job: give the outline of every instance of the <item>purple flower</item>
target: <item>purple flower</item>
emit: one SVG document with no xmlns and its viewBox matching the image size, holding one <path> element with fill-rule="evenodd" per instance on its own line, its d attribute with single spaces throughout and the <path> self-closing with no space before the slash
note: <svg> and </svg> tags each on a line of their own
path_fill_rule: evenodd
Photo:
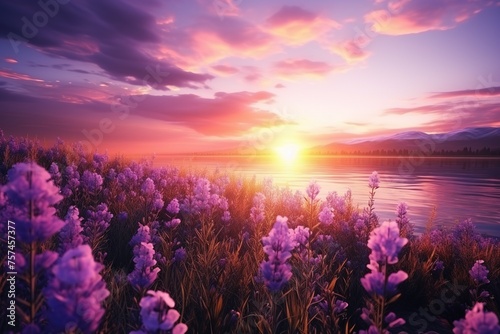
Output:
<svg viewBox="0 0 500 334">
<path fill-rule="evenodd" d="M 53 161 L 49 168 L 49 172 L 51 176 L 51 178 L 54 182 L 56 185 L 60 185 L 62 178 L 58 165 L 54 162 Z"/>
<path fill-rule="evenodd" d="M 228 222 L 230 221 L 231 217 L 230 213 L 229 211 L 225 211 L 224 210 L 223 215 L 221 218 L 222 221 L 227 223 Z"/>
<path fill-rule="evenodd" d="M 140 302 L 141 309 L 140 313 L 143 325 L 147 332 L 151 332 L 171 330 L 173 334 L 182 334 L 186 332 L 188 328 L 185 324 L 181 323 L 174 324 L 180 319 L 180 314 L 174 309 L 175 303 L 168 293 L 160 291 L 155 291 L 149 290 L 146 296 L 143 297 Z"/>
<path fill-rule="evenodd" d="M 276 292 L 282 289 L 284 285 L 288 282 L 292 275 L 291 270 L 291 266 L 286 262 L 291 256 L 291 252 L 294 248 L 294 241 L 287 225 L 287 218 L 285 217 L 278 216 L 274 225 L 268 236 L 262 238 L 264 252 L 268 255 L 268 260 L 261 263 L 260 268 L 260 273 L 266 285 L 271 291 Z"/>
<path fill-rule="evenodd" d="M 97 173 L 94 173 L 87 170 L 85 170 L 80 181 L 83 189 L 92 194 L 94 194 L 100 191 L 102 187 L 103 181 L 102 176 Z"/>
<path fill-rule="evenodd" d="M 378 173 L 375 171 L 373 171 L 369 178 L 369 187 L 373 189 L 375 189 L 379 188 L 380 181 L 379 178 Z"/>
<path fill-rule="evenodd" d="M 333 312 L 336 314 L 340 314 L 342 312 L 348 307 L 348 303 L 344 301 L 340 300 L 336 300 L 333 308 Z"/>
<path fill-rule="evenodd" d="M 264 194 L 259 192 L 254 195 L 253 202 L 253 206 L 250 210 L 250 218 L 251 222 L 255 225 L 257 225 L 265 219 L 265 205 L 264 207 L 265 200 L 265 196 Z"/>
<path fill-rule="evenodd" d="M 334 215 L 333 211 L 330 207 L 326 206 L 324 206 L 320 213 L 319 212 L 318 218 L 322 225 L 323 225 L 327 226 L 332 224 L 333 223 Z"/>
<path fill-rule="evenodd" d="M 134 235 L 129 243 L 132 247 L 134 247 L 141 244 L 142 242 L 147 243 L 151 242 L 151 238 L 150 227 L 146 225 L 141 225 L 139 222 L 139 227 L 137 230 L 136 234 Z"/>
<path fill-rule="evenodd" d="M 412 236 L 413 234 L 413 227 L 410 223 L 410 221 L 407 216 L 408 206 L 406 203 L 402 202 L 398 204 L 396 211 L 397 216 L 396 221 L 401 232 L 402 237 L 403 236 Z"/>
<path fill-rule="evenodd" d="M 319 183 L 318 185 L 316 181 L 311 181 L 308 186 L 306 190 L 306 192 L 310 200 L 313 201 L 318 195 L 320 191 L 320 188 Z"/>
<path fill-rule="evenodd" d="M 277 292 L 281 290 L 284 286 L 290 279 L 292 275 L 291 268 L 290 264 L 286 263 L 275 262 L 267 261 L 263 261 L 260 266 L 260 271 L 266 285 L 269 290 L 273 292 Z"/>
<path fill-rule="evenodd" d="M 174 253 L 174 261 L 179 263 L 184 261 L 187 257 L 187 253 L 184 247 L 179 247 L 181 248 L 176 249 Z"/>
<path fill-rule="evenodd" d="M 104 235 L 110 224 L 110 222 L 113 216 L 108 210 L 106 203 L 102 203 L 97 206 L 96 211 L 87 210 L 88 217 L 83 226 L 84 241 L 90 245 L 95 251 L 95 249 Z"/>
<path fill-rule="evenodd" d="M 174 215 L 178 214 L 180 210 L 179 202 L 178 202 L 177 198 L 173 198 L 167 206 L 166 210 L 170 213 Z"/>
<path fill-rule="evenodd" d="M 141 187 L 141 191 L 144 195 L 151 196 L 155 191 L 155 185 L 152 179 L 151 178 L 147 178 L 143 183 Z"/>
<path fill-rule="evenodd" d="M 387 323 L 389 328 L 392 328 L 404 325 L 406 323 L 404 319 L 400 318 L 397 318 L 396 314 L 394 312 L 390 312 L 384 319 L 386 323 Z"/>
<path fill-rule="evenodd" d="M 476 303 L 472 310 L 469 310 L 466 312 L 465 319 L 458 320 L 453 322 L 454 326 L 453 333 L 456 334 L 470 334 L 474 333 L 481 334 L 496 334 L 500 333 L 500 328 L 498 319 L 494 312 L 484 312 L 484 303 Z"/>
<path fill-rule="evenodd" d="M 380 227 L 374 229 L 371 233 L 368 242 L 368 246 L 372 251 L 370 257 L 370 261 L 381 262 L 387 261 L 388 264 L 393 264 L 398 262 L 398 254 L 404 245 L 408 242 L 408 238 L 400 238 L 399 229 L 397 223 L 392 221 L 384 221 Z"/>
<path fill-rule="evenodd" d="M 295 247 L 305 247 L 309 244 L 310 231 L 308 227 L 298 226 L 293 230 L 289 232 L 291 237 L 292 237 Z"/>
<path fill-rule="evenodd" d="M 373 295 L 384 296 L 384 292 L 385 278 L 384 274 L 378 271 L 372 271 L 364 276 L 364 277 L 360 279 L 361 283 L 366 291 L 370 294 Z"/>
<path fill-rule="evenodd" d="M 102 265 L 94 261 L 91 249 L 88 245 L 81 245 L 73 249 L 68 250 L 59 260 L 52 270 L 54 276 L 49 283 L 48 287 L 44 291 L 48 307 L 47 316 L 49 323 L 49 328 L 55 332 L 64 332 L 68 329 L 74 330 L 78 329 L 84 333 L 91 333 L 95 332 L 104 313 L 101 303 L 108 297 L 109 293 L 103 280 L 99 272 L 103 269 Z"/>
<path fill-rule="evenodd" d="M 168 228 L 174 228 L 178 226 L 181 222 L 181 220 L 177 218 L 175 218 L 165 223 L 165 226 Z"/>
<path fill-rule="evenodd" d="M 436 261 L 434 265 L 434 269 L 432 270 L 436 271 L 440 271 L 444 270 L 444 262 L 439 260 L 437 261 Z"/>
<path fill-rule="evenodd" d="M 390 274 L 387 280 L 387 283 L 385 288 L 386 296 L 390 297 L 396 294 L 397 290 L 397 285 L 404 281 L 408 278 L 408 274 L 406 272 L 399 270 L 398 272 Z"/>
<path fill-rule="evenodd" d="M 485 260 L 477 260 L 469 272 L 469 273 L 476 284 L 485 284 L 490 282 L 487 277 L 489 271 L 486 266 L 483 265 L 484 261 Z"/>
<path fill-rule="evenodd" d="M 83 244 L 83 238 L 81 234 L 83 230 L 81 224 L 82 218 L 79 218 L 79 212 L 78 208 L 74 206 L 70 206 L 66 215 L 65 220 L 66 223 L 61 230 L 59 234 L 60 245 L 59 249 L 60 253 L 64 253 L 68 250 L 76 247 Z"/>
<path fill-rule="evenodd" d="M 158 211 L 162 209 L 164 205 L 163 196 L 159 191 L 154 191 L 153 196 L 152 210 Z"/>
<path fill-rule="evenodd" d="M 156 279 L 160 268 L 153 268 L 157 262 L 154 258 L 155 252 L 153 246 L 153 244 L 149 243 L 142 242 L 134 247 L 134 256 L 133 260 L 135 264 L 134 271 L 128 275 L 128 279 L 131 284 L 135 289 L 140 290 L 148 288 Z"/>
<path fill-rule="evenodd" d="M 11 168 L 8 172 L 8 176 L 9 182 L 3 187 L 3 191 L 7 200 L 7 206 L 4 213 L 5 218 L 14 220 L 16 223 L 16 234 L 19 241 L 29 243 L 36 241 L 44 241 L 60 230 L 65 223 L 55 215 L 56 211 L 53 206 L 59 202 L 63 197 L 59 194 L 59 190 L 50 179 L 51 177 L 47 171 L 35 163 L 18 163 Z"/>
</svg>

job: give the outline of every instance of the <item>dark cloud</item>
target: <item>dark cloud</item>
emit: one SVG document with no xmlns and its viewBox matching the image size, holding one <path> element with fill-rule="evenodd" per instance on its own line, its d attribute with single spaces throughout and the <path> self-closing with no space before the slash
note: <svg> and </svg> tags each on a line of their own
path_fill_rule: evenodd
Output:
<svg viewBox="0 0 500 334">
<path fill-rule="evenodd" d="M 191 94 L 187 94 L 172 96 L 153 96 L 149 95 L 135 96 L 122 96 L 120 103 L 105 102 L 86 97 L 72 95 L 61 88 L 61 94 L 72 98 L 65 101 L 44 97 L 32 97 L 0 87 L 0 98 L 2 105 L 0 112 L 1 123 L 0 128 L 12 128 L 20 132 L 17 134 L 30 133 L 44 136 L 62 132 L 61 136 L 67 135 L 71 139 L 71 132 L 80 132 L 84 128 L 95 127 L 104 116 L 117 120 L 123 115 L 123 119 L 131 117 L 140 117 L 152 124 L 160 121 L 173 125 L 191 129 L 202 135 L 222 137 L 230 137 L 242 135 L 255 127 L 278 126 L 287 122 L 275 114 L 254 106 L 259 103 L 271 104 L 274 94 L 264 91 L 256 92 L 216 93 L 213 98 L 206 98 Z"/>
<path fill-rule="evenodd" d="M 429 98 L 444 98 L 467 97 L 478 97 L 499 96 L 500 94 L 500 87 L 496 87 L 480 88 L 467 90 L 463 90 L 446 92 L 440 92 L 432 94 Z"/>
<path fill-rule="evenodd" d="M 167 61 L 154 58 L 151 51 L 161 43 L 160 31 L 156 25 L 156 18 L 148 12 L 151 8 L 144 4 L 140 7 L 123 0 L 112 1 L 108 0 L 73 0 L 65 5 L 58 4 L 57 12 L 53 6 L 54 17 L 47 16 L 36 1 L 26 2 L 1 2 L 0 7 L 0 33 L 5 38 L 23 38 L 40 50 L 50 55 L 78 61 L 93 63 L 103 69 L 111 78 L 137 85 L 144 85 L 147 81 L 152 87 L 165 89 L 168 85 L 194 88 L 203 86 L 214 76 L 186 71 Z M 31 31 L 28 26 L 45 15 L 47 23 L 38 28 L 33 24 Z M 153 78 L 152 72 L 156 72 L 157 77 Z M 161 78 L 157 73 L 162 73 Z"/>
</svg>

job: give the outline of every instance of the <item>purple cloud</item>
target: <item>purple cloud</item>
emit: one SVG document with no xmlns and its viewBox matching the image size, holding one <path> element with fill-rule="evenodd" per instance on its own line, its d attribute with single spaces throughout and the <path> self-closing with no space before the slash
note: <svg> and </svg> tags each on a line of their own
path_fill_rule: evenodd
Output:
<svg viewBox="0 0 500 334">
<path fill-rule="evenodd" d="M 47 19 L 46 25 L 38 27 L 33 22 L 39 12 L 48 17 L 37 2 L 3 2 L 0 6 L 0 35 L 8 39 L 15 52 L 21 41 L 28 42 L 50 56 L 96 64 L 111 78 L 136 85 L 148 85 L 160 89 L 167 89 L 167 86 L 188 87 L 202 87 L 214 76 L 186 71 L 166 60 L 156 58 L 152 55 L 154 49 L 159 47 L 162 41 L 155 17 L 146 10 L 154 10 L 151 3 L 138 6 L 124 0 L 110 1 L 84 1 L 74 0 L 64 5 L 54 2 L 58 6 L 45 10 L 49 13 L 56 13 Z"/>
</svg>

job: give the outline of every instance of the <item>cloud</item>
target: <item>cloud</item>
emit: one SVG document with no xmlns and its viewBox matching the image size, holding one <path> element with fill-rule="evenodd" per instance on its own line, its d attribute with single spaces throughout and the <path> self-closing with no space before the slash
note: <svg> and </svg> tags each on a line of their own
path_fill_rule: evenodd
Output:
<svg viewBox="0 0 500 334">
<path fill-rule="evenodd" d="M 222 19 L 228 16 L 236 16 L 240 15 L 240 5 L 243 0 L 198 0 L 210 13 L 218 16 Z"/>
<path fill-rule="evenodd" d="M 500 96 L 500 86 L 495 87 L 479 88 L 476 89 L 462 90 L 457 91 L 441 92 L 431 94 L 430 99 L 452 98 L 461 97 L 468 98 L 472 97 L 479 98 L 485 97 Z"/>
<path fill-rule="evenodd" d="M 255 25 L 239 18 L 233 17 L 226 18 L 222 21 L 215 17 L 204 17 L 191 27 L 187 29 L 189 37 L 186 41 L 190 41 L 188 45 L 196 55 L 206 62 L 213 62 L 230 56 L 234 57 L 251 58 L 262 58 L 280 50 L 275 38 Z"/>
<path fill-rule="evenodd" d="M 293 6 L 285 5 L 279 10 L 266 20 L 265 27 L 269 32 L 278 37 L 287 44 L 292 45 L 302 45 L 310 41 L 317 39 L 333 29 L 337 29 L 340 28 L 340 24 L 331 19 L 309 11 L 297 6 Z"/>
<path fill-rule="evenodd" d="M 39 82 L 45 82 L 43 81 L 45 80 L 36 78 L 27 74 L 20 73 L 7 69 L 0 69 L 0 77 L 16 80 L 30 81 Z"/>
<path fill-rule="evenodd" d="M 213 68 L 218 74 L 223 75 L 230 75 L 235 74 L 239 72 L 239 69 L 235 67 L 227 65 L 222 65 L 216 65 L 212 66 L 212 70 Z"/>
<path fill-rule="evenodd" d="M 498 120 L 500 116 L 500 93 L 489 95 L 488 88 L 479 90 L 482 98 L 469 98 L 474 91 L 468 90 L 433 94 L 431 100 L 440 102 L 413 107 L 399 108 L 390 108 L 385 111 L 383 115 L 421 115 L 430 116 L 430 120 L 426 121 L 420 125 L 430 132 L 455 130 L 463 127 L 480 126 L 487 126 L 498 125 Z"/>
<path fill-rule="evenodd" d="M 334 68 L 334 67 L 324 62 L 307 60 L 308 59 L 290 59 L 286 60 L 283 60 L 275 63 L 273 66 L 274 73 L 283 78 L 291 79 L 308 77 L 319 78 L 323 77 L 329 74 Z"/>
<path fill-rule="evenodd" d="M 495 3 L 490 0 L 464 1 L 442 0 L 399 0 L 395 1 L 386 2 L 386 9 L 378 9 L 366 14 L 364 18 L 366 23 L 372 25 L 372 30 L 380 34 L 393 35 L 402 35 L 418 33 L 434 30 L 445 30 L 450 29 L 467 20 L 480 12 L 485 8 Z"/>
<path fill-rule="evenodd" d="M 24 39 L 40 51 L 51 56 L 95 64 L 105 71 L 110 78 L 136 85 L 151 85 L 164 90 L 167 86 L 188 87 L 193 88 L 205 86 L 207 81 L 213 78 L 211 75 L 194 73 L 182 69 L 165 59 L 159 59 L 152 56 L 153 52 L 161 43 L 161 30 L 157 28 L 156 19 L 148 10 L 152 11 L 151 4 L 145 3 L 139 7 L 125 0 L 109 1 L 89 0 L 91 1 L 73 1 L 65 5 L 59 5 L 58 11 L 45 26 L 30 30 L 23 19 L 33 18 L 33 14 L 42 10 L 37 2 L 20 3 L 16 2 L 2 2 L 0 9 L 0 28 L 1 36 L 9 39 L 14 50 L 20 38 Z M 164 75 L 160 77 L 159 72 Z"/>
<path fill-rule="evenodd" d="M 330 50 L 339 55 L 348 63 L 356 63 L 364 60 L 368 58 L 371 54 L 371 53 L 364 49 L 362 45 L 355 40 L 346 40 L 339 43 L 337 43 L 330 47 Z"/>
<path fill-rule="evenodd" d="M 260 90 L 260 92 L 245 92 L 227 93 L 219 92 L 215 94 L 214 98 L 205 98 L 191 94 L 185 94 L 174 96 L 149 96 L 136 108 L 135 114 L 145 118 L 173 123 L 190 128 L 204 135 L 224 137 L 241 135 L 256 127 L 285 124 L 276 114 L 253 106 L 258 103 L 271 103 L 274 94 Z"/>
<path fill-rule="evenodd" d="M 80 133 L 83 128 L 97 127 L 101 118 L 109 118 L 121 123 L 120 118 L 141 119 L 142 124 L 162 124 L 184 128 L 199 134 L 199 140 L 203 140 L 204 136 L 212 136 L 229 138 L 242 135 L 256 127 L 276 126 L 287 123 L 277 115 L 259 106 L 273 104 L 274 94 L 265 91 L 228 93 L 218 92 L 211 99 L 192 94 L 186 94 L 167 96 L 139 95 L 123 95 L 117 100 L 110 95 L 93 97 L 94 92 L 81 88 L 62 87 L 57 90 L 60 98 L 56 99 L 41 90 L 55 95 L 54 89 L 39 87 L 35 96 L 29 91 L 24 93 L 11 91 L 4 86 L 0 86 L 0 98 L 2 105 L 0 112 L 2 127 L 15 129 L 36 135 L 47 135 L 55 133 L 72 137 L 71 131 Z M 136 132 L 139 136 L 142 131 L 139 127 Z"/>
</svg>

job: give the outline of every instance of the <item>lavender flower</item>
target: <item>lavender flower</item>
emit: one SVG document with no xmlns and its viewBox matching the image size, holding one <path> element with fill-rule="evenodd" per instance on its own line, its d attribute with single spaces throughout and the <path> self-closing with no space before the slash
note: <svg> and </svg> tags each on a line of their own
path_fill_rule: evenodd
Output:
<svg viewBox="0 0 500 334">
<path fill-rule="evenodd" d="M 88 217 L 83 226 L 84 241 L 87 243 L 95 250 L 98 248 L 100 241 L 104 235 L 110 224 L 110 222 L 113 216 L 108 210 L 106 203 L 102 203 L 97 206 L 96 211 L 87 210 Z"/>
<path fill-rule="evenodd" d="M 265 201 L 265 196 L 264 194 L 259 192 L 254 195 L 253 202 L 253 206 L 250 210 L 250 219 L 254 226 L 258 225 L 261 222 L 265 219 L 265 209 L 264 205 Z"/>
<path fill-rule="evenodd" d="M 83 189 L 92 194 L 99 192 L 102 188 L 103 181 L 102 176 L 97 173 L 94 173 L 87 170 L 85 170 L 80 181 L 83 188 Z"/>
<path fill-rule="evenodd" d="M 81 224 L 82 218 L 79 218 L 79 212 L 78 208 L 74 206 L 70 206 L 66 215 L 65 220 L 66 223 L 59 233 L 60 246 L 59 250 L 61 254 L 65 253 L 69 249 L 75 248 L 83 243 L 83 238 L 81 234 L 83 230 Z"/>
<path fill-rule="evenodd" d="M 16 221 L 16 232 L 18 240 L 25 243 L 30 243 L 36 241 L 44 241 L 60 230 L 65 223 L 55 215 L 56 211 L 53 206 L 59 202 L 63 197 L 59 194 L 59 190 L 50 179 L 51 177 L 47 171 L 35 163 L 18 163 L 11 168 L 8 172 L 8 177 L 9 181 L 2 189 L 8 203 L 7 207 L 4 213 L 5 217 Z"/>
<path fill-rule="evenodd" d="M 339 314 L 344 311 L 348 307 L 348 303 L 344 301 L 340 300 L 336 300 L 335 303 L 333 310 L 333 311 L 335 314 Z"/>
<path fill-rule="evenodd" d="M 151 178 L 147 178 L 143 183 L 141 187 L 141 192 L 145 195 L 150 196 L 154 194 L 155 190 L 155 185 L 152 179 Z"/>
<path fill-rule="evenodd" d="M 454 326 L 453 333 L 456 334 L 470 334 L 474 333 L 481 334 L 496 334 L 500 333 L 500 328 L 498 319 L 494 312 L 485 312 L 483 303 L 476 303 L 472 310 L 469 310 L 466 312 L 465 319 L 458 320 L 453 322 Z"/>
<path fill-rule="evenodd" d="M 73 249 L 68 250 L 59 260 L 52 270 L 54 276 L 49 283 L 48 287 L 44 291 L 48 307 L 47 316 L 49 323 L 49 328 L 54 332 L 62 332 L 78 329 L 84 333 L 94 333 L 97 329 L 104 312 L 101 304 L 109 294 L 104 281 L 99 273 L 103 269 L 102 265 L 94 261 L 91 249 L 88 245 L 81 245 Z"/>
<path fill-rule="evenodd" d="M 177 198 L 175 198 L 171 200 L 171 201 L 167 206 L 166 210 L 170 213 L 174 215 L 178 214 L 180 210 L 179 202 L 178 202 Z"/>
<path fill-rule="evenodd" d="M 469 273 L 476 284 L 486 284 L 490 282 L 487 277 L 489 271 L 486 266 L 483 265 L 484 261 L 485 260 L 477 260 L 469 272 Z"/>
<path fill-rule="evenodd" d="M 369 257 L 370 263 L 366 266 L 372 271 L 359 280 L 364 288 L 372 297 L 377 306 L 375 308 L 372 303 L 368 302 L 368 308 L 363 308 L 362 318 L 371 325 L 368 331 L 361 331 L 364 333 L 372 333 L 387 332 L 384 325 L 384 319 L 389 328 L 404 324 L 404 319 L 396 319 L 395 314 L 391 313 L 384 318 L 385 308 L 388 299 L 397 293 L 397 286 L 402 282 L 408 278 L 408 274 L 401 270 L 395 273 L 392 273 L 387 277 L 388 270 L 387 265 L 398 263 L 398 256 L 400 249 L 409 241 L 399 236 L 399 229 L 396 222 L 389 222 L 385 221 L 380 227 L 374 229 L 371 233 L 368 242 L 368 247 L 372 250 Z"/>
<path fill-rule="evenodd" d="M 181 222 L 181 220 L 177 218 L 175 218 L 165 223 L 165 226 L 168 228 L 174 228 L 178 226 Z"/>
<path fill-rule="evenodd" d="M 399 234 L 399 229 L 396 222 L 390 221 L 384 221 L 381 226 L 373 230 L 368 241 L 368 246 L 372 251 L 369 259 L 376 262 L 382 262 L 387 261 L 388 264 L 394 264 L 398 262 L 398 254 L 404 245 L 408 242 L 408 238 L 401 238 Z"/>
<path fill-rule="evenodd" d="M 61 182 L 62 178 L 58 165 L 54 162 L 53 161 L 49 168 L 49 172 L 51 176 L 51 179 L 55 182 L 53 183 L 59 186 Z"/>
<path fill-rule="evenodd" d="M 370 188 L 374 189 L 378 189 L 379 188 L 380 182 L 378 174 L 376 171 L 373 171 L 369 178 L 369 184 L 368 184 Z"/>
<path fill-rule="evenodd" d="M 320 213 L 319 212 L 318 218 L 321 224 L 327 226 L 332 224 L 333 223 L 334 215 L 333 210 L 328 206 L 324 206 Z"/>
<path fill-rule="evenodd" d="M 173 334 L 182 334 L 186 332 L 188 328 L 184 323 L 180 323 L 174 324 L 180 319 L 180 314 L 174 309 L 175 303 L 168 293 L 160 291 L 155 291 L 149 290 L 146 296 L 143 297 L 140 302 L 141 309 L 140 313 L 143 324 L 143 326 L 147 332 L 155 333 L 159 330 L 162 331 L 171 330 Z"/>
<path fill-rule="evenodd" d="M 315 181 L 311 181 L 306 190 L 306 192 L 308 196 L 311 201 L 314 201 L 315 199 L 318 195 L 320 191 L 320 187 L 318 183 Z"/>
<path fill-rule="evenodd" d="M 224 211 L 222 216 L 221 219 L 222 221 L 227 223 L 228 222 L 230 221 L 231 217 L 230 212 L 228 211 Z"/>
<path fill-rule="evenodd" d="M 150 287 L 152 283 L 156 280 L 160 268 L 153 268 L 157 262 L 154 258 L 155 252 L 152 243 L 141 242 L 140 244 L 134 247 L 134 259 L 135 267 L 133 272 L 128 275 L 128 279 L 131 284 L 134 288 L 138 290 L 142 290 Z"/>
<path fill-rule="evenodd" d="M 150 227 L 146 225 L 143 225 L 139 223 L 139 228 L 138 228 L 136 233 L 132 238 L 129 244 L 133 247 L 140 245 L 142 242 L 147 243 L 151 242 L 151 238 Z"/>
<path fill-rule="evenodd" d="M 444 270 L 444 262 L 440 260 L 437 260 L 434 265 L 433 271 L 440 271 Z"/>
<path fill-rule="evenodd" d="M 174 261 L 178 263 L 183 262 L 187 257 L 187 253 L 184 247 L 180 247 L 174 251 Z"/>
<path fill-rule="evenodd" d="M 407 216 L 408 206 L 406 203 L 402 202 L 398 204 L 396 211 L 397 216 L 396 221 L 397 224 L 401 232 L 401 235 L 405 237 L 411 237 L 413 234 L 413 227 L 410 223 L 410 221 Z"/>
<path fill-rule="evenodd" d="M 268 289 L 274 292 L 280 291 L 292 276 L 291 267 L 286 261 L 291 257 L 291 252 L 294 247 L 294 242 L 289 231 L 287 224 L 287 218 L 285 217 L 278 216 L 274 225 L 268 236 L 262 238 L 264 252 L 268 255 L 268 260 L 261 263 L 260 268 L 260 273 Z"/>
<path fill-rule="evenodd" d="M 74 164 L 71 165 L 66 167 L 65 170 L 65 177 L 67 181 L 66 184 L 62 190 L 62 194 L 67 197 L 71 196 L 77 190 L 80 185 L 80 175 L 77 168 Z"/>
</svg>

